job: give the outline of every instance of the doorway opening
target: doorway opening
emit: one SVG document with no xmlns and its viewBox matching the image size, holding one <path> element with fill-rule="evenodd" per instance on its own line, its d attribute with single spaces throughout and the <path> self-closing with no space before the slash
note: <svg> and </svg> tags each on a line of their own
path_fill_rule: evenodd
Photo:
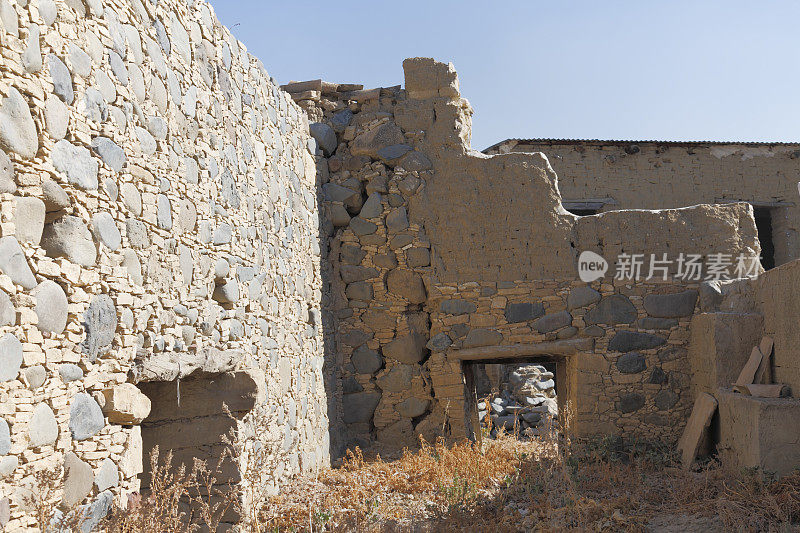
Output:
<svg viewBox="0 0 800 533">
<path fill-rule="evenodd" d="M 250 374 L 243 372 L 221 374 L 203 374 L 178 381 L 144 382 L 137 385 L 151 401 L 151 412 L 141 425 L 145 471 L 142 475 L 142 492 L 146 494 L 151 485 L 150 455 L 155 446 L 159 447 L 159 465 L 163 463 L 168 452 L 172 451 L 172 468 L 176 471 L 183 465 L 187 473 L 192 471 L 195 460 L 205 461 L 208 468 L 215 473 L 216 481 L 209 499 L 212 504 L 222 501 L 217 491 L 225 491 L 240 481 L 240 473 L 238 467 L 227 452 L 228 448 L 224 437 L 233 435 L 237 430 L 237 423 L 255 406 L 257 386 Z M 224 524 L 235 524 L 239 518 L 234 509 L 230 507 L 223 517 Z M 202 487 L 201 496 L 205 498 L 209 496 Z M 182 502 L 188 507 L 189 502 Z"/>
<path fill-rule="evenodd" d="M 775 249 L 773 237 L 773 230 L 772 209 L 767 207 L 754 207 L 754 216 L 756 224 L 758 237 L 761 248 L 761 260 L 762 266 L 766 271 L 775 267 Z"/>
<path fill-rule="evenodd" d="M 472 439 L 495 438 L 501 430 L 523 440 L 546 434 L 559 426 L 559 415 L 563 410 L 562 404 L 566 402 L 566 363 L 564 358 L 536 357 L 463 362 L 463 370 L 466 380 L 467 427 L 472 429 Z"/>
</svg>

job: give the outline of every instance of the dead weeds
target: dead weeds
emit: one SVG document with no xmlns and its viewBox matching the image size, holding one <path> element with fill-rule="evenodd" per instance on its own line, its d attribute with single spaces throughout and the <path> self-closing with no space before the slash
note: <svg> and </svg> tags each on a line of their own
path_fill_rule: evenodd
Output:
<svg viewBox="0 0 800 533">
<path fill-rule="evenodd" d="M 240 518 L 238 530 L 244 533 L 350 531 L 390 532 L 501 531 L 590 531 L 594 532 L 687 531 L 781 532 L 800 531 L 800 471 L 779 479 L 754 469 L 732 472 L 714 461 L 691 473 L 678 468 L 674 454 L 661 446 L 604 439 L 573 442 L 554 431 L 525 442 L 501 433 L 497 439 L 484 439 L 481 444 L 465 441 L 454 444 L 421 442 L 418 451 L 405 450 L 398 458 L 366 457 L 359 448 L 349 452 L 340 465 L 283 488 L 279 496 L 267 497 L 255 489 L 269 472 L 268 463 L 253 460 L 256 448 L 246 456 L 231 456 L 239 463 L 248 462 L 241 490 L 216 482 L 216 472 L 198 460 L 191 470 L 173 467 L 170 452 L 160 462 L 157 448 L 151 456 L 151 485 L 145 496 L 132 495 L 124 508 L 115 507 L 101 526 L 104 531 L 124 533 L 159 531 L 183 532 L 219 530 L 225 516 L 232 512 Z M 41 489 L 32 491 L 30 507 L 35 509 L 41 530 L 82 531 L 87 514 L 80 509 L 56 510 L 50 504 L 61 473 L 40 474 Z"/>
<path fill-rule="evenodd" d="M 717 463 L 708 463 L 700 471 L 688 472 L 679 469 L 672 453 L 658 446 L 607 439 L 571 443 L 553 433 L 526 443 L 505 435 L 478 445 L 467 441 L 448 446 L 442 441 L 430 444 L 423 441 L 418 452 L 406 451 L 395 460 L 384 460 L 379 456 L 367 461 L 359 449 L 349 452 L 341 467 L 324 471 L 316 479 L 299 481 L 265 503 L 257 521 L 267 531 L 489 531 L 650 531 L 660 518 L 683 517 L 685 524 L 674 531 L 690 530 L 695 519 L 697 531 L 707 531 L 709 522 L 727 531 L 794 531 L 800 524 L 800 472 L 777 480 L 758 471 L 730 472 Z"/>
</svg>

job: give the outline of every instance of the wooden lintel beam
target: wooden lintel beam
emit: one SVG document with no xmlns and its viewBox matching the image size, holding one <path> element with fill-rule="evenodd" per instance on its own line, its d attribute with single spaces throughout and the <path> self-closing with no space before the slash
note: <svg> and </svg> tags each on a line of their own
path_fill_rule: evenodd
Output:
<svg viewBox="0 0 800 533">
<path fill-rule="evenodd" d="M 470 348 L 455 350 L 448 354 L 448 358 L 460 360 L 510 359 L 546 355 L 566 356 L 593 350 L 593 340 L 589 338 L 579 338 L 532 344 L 520 344 L 500 346 L 490 346 Z"/>
</svg>

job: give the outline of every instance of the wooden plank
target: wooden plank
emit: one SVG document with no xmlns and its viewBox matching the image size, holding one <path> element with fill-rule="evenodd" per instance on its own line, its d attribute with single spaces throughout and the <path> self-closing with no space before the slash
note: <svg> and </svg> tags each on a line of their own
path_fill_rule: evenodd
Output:
<svg viewBox="0 0 800 533">
<path fill-rule="evenodd" d="M 761 340 L 759 348 L 762 354 L 762 360 L 755 375 L 753 383 L 760 384 L 768 384 L 772 383 L 771 366 L 771 357 L 773 350 L 773 342 L 772 338 L 766 336 Z"/>
<path fill-rule="evenodd" d="M 784 384 L 751 384 L 745 386 L 751 396 L 765 398 L 774 398 L 791 397 L 791 388 Z"/>
<path fill-rule="evenodd" d="M 737 385 L 748 385 L 754 383 L 755 376 L 763 357 L 759 347 L 755 346 L 752 351 L 750 358 L 740 373 L 735 383 Z"/>
<path fill-rule="evenodd" d="M 517 358 L 541 355 L 571 355 L 581 352 L 590 351 L 594 348 L 592 339 L 586 338 L 581 338 L 531 344 L 522 344 L 499 346 L 489 346 L 463 349 L 452 352 L 447 357 L 460 360 L 479 360 L 496 359 Z"/>
<path fill-rule="evenodd" d="M 774 345 L 774 342 L 772 338 L 768 336 L 762 338 L 759 346 L 760 350 L 765 357 L 769 357 L 772 353 Z"/>
<path fill-rule="evenodd" d="M 696 400 L 691 414 L 683 434 L 680 439 L 678 445 L 678 449 L 681 455 L 682 465 L 683 469 L 689 469 L 694 461 L 706 430 L 707 431 L 713 416 L 716 411 L 718 403 L 714 397 L 706 393 L 701 393 Z"/>
</svg>

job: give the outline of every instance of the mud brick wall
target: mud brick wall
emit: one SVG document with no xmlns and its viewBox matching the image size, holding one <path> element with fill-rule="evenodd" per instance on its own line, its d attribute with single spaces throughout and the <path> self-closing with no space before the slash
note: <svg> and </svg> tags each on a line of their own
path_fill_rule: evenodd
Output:
<svg viewBox="0 0 800 533">
<path fill-rule="evenodd" d="M 692 384 L 695 391 L 713 395 L 719 403 L 718 416 L 712 426 L 712 441 L 722 461 L 736 468 L 759 468 L 782 476 L 795 471 L 800 461 L 800 444 L 797 421 L 800 417 L 800 357 L 797 346 L 798 339 L 797 324 L 799 310 L 795 295 L 800 273 L 800 262 L 793 261 L 761 274 L 755 279 L 741 279 L 724 282 L 706 282 L 700 285 L 700 308 L 691 320 L 689 354 L 692 373 Z M 733 391 L 732 387 L 756 346 L 760 346 L 765 335 L 773 339 L 774 347 L 760 382 L 789 385 L 791 397 L 765 398 L 750 396 Z"/>
<path fill-rule="evenodd" d="M 600 202 L 602 211 L 625 209 L 663 209 L 690 206 L 698 204 L 743 201 L 770 208 L 776 265 L 800 258 L 800 208 L 797 201 L 797 183 L 800 179 L 800 143 L 662 143 L 651 141 L 592 141 L 544 140 L 507 140 L 486 150 L 490 154 L 514 152 L 543 152 L 559 177 L 559 186 L 565 202 Z"/>
<path fill-rule="evenodd" d="M 764 273 L 754 280 L 735 280 L 725 283 L 710 282 L 701 286 L 703 295 L 701 311 L 692 321 L 692 357 L 702 362 L 698 370 L 698 385 L 708 393 L 720 387 L 730 387 L 749 357 L 752 348 L 758 344 L 763 336 L 771 336 L 774 341 L 774 351 L 771 362 L 769 379 L 775 383 L 785 383 L 791 387 L 795 398 L 800 390 L 800 354 L 798 350 L 798 331 L 795 326 L 800 312 L 795 296 L 797 284 L 800 280 L 800 262 L 794 261 Z M 725 368 L 725 372 L 717 371 L 718 380 L 705 380 L 701 378 L 710 374 L 709 370 Z"/>
<path fill-rule="evenodd" d="M 800 333 L 796 326 L 798 317 L 800 317 L 800 303 L 793 296 L 800 281 L 800 263 L 795 261 L 766 273 L 753 282 L 757 306 L 764 318 L 764 333 L 774 339 L 774 358 L 771 370 L 774 383 L 787 383 L 791 388 L 795 397 L 800 396 Z"/>
<path fill-rule="evenodd" d="M 323 336 L 316 172 L 306 116 L 237 40 L 219 23 L 206 2 L 167 0 L 0 0 L 0 404 L 0 514 L 13 532 L 34 526 L 32 515 L 23 504 L 35 470 L 64 467 L 64 491 L 56 495 L 63 506 L 88 505 L 98 517 L 114 500 L 140 488 L 144 428 L 151 410 L 180 420 L 183 414 L 169 394 L 147 396 L 135 385 L 152 381 L 150 389 L 176 391 L 177 380 L 208 379 L 201 396 L 225 398 L 213 388 L 225 386 L 227 372 L 238 377 L 227 390 L 245 390 L 252 397 L 233 423 L 242 438 L 261 439 L 274 466 L 266 483 L 272 492 L 289 478 L 328 463 L 328 425 L 323 373 Z M 209 436 L 204 419 L 187 417 L 183 434 Z"/>
</svg>

